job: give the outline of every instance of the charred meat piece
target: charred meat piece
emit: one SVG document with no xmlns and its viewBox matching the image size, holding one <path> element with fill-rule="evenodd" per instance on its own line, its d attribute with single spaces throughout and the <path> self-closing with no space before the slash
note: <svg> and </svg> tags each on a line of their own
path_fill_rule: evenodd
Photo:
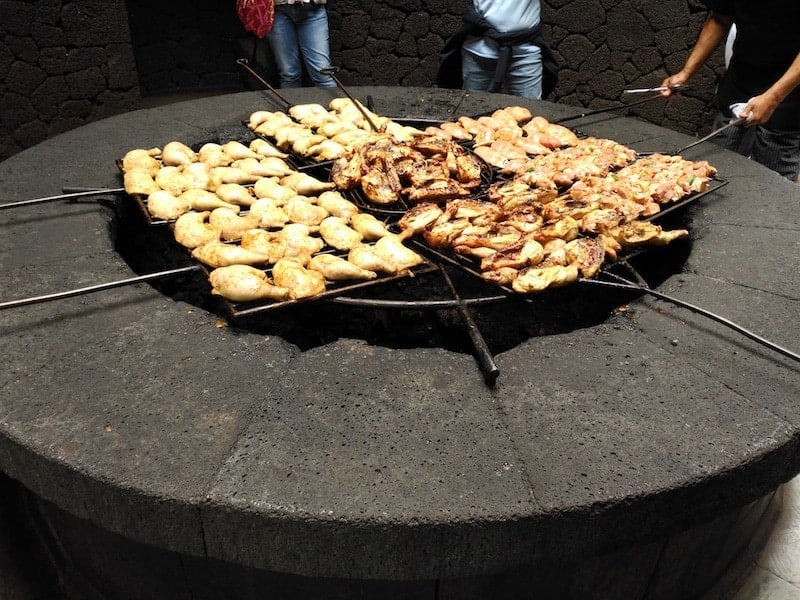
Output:
<svg viewBox="0 0 800 600">
<path fill-rule="evenodd" d="M 599 272 L 605 257 L 605 251 L 603 245 L 594 238 L 582 237 L 571 241 L 567 243 L 565 249 L 568 262 L 576 266 L 584 278 L 592 278 Z"/>
</svg>

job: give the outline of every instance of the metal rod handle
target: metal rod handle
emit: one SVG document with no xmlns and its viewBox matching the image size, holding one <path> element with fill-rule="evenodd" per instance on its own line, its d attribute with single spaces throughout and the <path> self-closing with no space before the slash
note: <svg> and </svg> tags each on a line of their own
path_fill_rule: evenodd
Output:
<svg viewBox="0 0 800 600">
<path fill-rule="evenodd" d="M 621 289 L 638 290 L 657 298 L 706 317 L 727 327 L 762 345 L 771 349 L 780 354 L 800 363 L 800 355 L 764 338 L 726 318 L 684 301 L 652 289 L 645 285 L 637 284 L 616 276 L 621 282 L 614 282 L 590 279 L 581 280 L 588 283 Z"/>
<path fill-rule="evenodd" d="M 0 303 L 0 309 L 4 309 L 47 302 L 48 301 L 73 297 L 124 286 L 136 283 L 148 281 L 184 273 L 200 270 L 201 266 L 193 265 L 134 277 L 122 280 L 104 283 L 71 290 Z"/>
<path fill-rule="evenodd" d="M 43 203 L 60 200 L 99 195 L 123 193 L 125 188 L 95 188 L 93 189 L 86 189 L 83 191 L 78 191 L 56 195 L 0 204 L 0 210 Z"/>
<path fill-rule="evenodd" d="M 712 138 L 726 130 L 734 126 L 738 126 L 747 121 L 747 118 L 743 117 L 733 120 L 726 124 L 711 132 L 705 136 L 673 152 L 672 154 L 678 155 L 693 147 L 698 145 Z"/>
<path fill-rule="evenodd" d="M 369 124 L 374 132 L 378 132 L 380 130 L 373 121 L 361 103 L 351 95 L 336 75 L 341 70 L 337 67 L 330 66 L 319 70 L 321 74 L 330 76 L 335 82 L 339 88 L 355 105 L 362 114 Z"/>
<path fill-rule="evenodd" d="M 618 106 L 601 109 L 585 112 L 553 121 L 553 123 L 558 124 L 585 117 L 621 109 L 625 109 L 649 102 L 658 98 L 665 98 L 659 94 L 657 94 L 652 96 Z"/>
<path fill-rule="evenodd" d="M 268 82 L 259 75 L 250 65 L 248 60 L 244 58 L 240 58 L 235 62 L 245 70 L 284 103 L 287 109 L 292 107 L 292 103 L 285 98 Z"/>
<path fill-rule="evenodd" d="M 462 319 L 466 325 L 474 348 L 476 352 L 478 362 L 486 383 L 490 386 L 494 385 L 499 374 L 499 369 L 495 364 L 493 356 L 469 311 L 465 303 L 461 298 L 456 289 L 449 275 L 443 266 L 437 265 L 446 284 L 457 303 L 457 307 Z"/>
</svg>

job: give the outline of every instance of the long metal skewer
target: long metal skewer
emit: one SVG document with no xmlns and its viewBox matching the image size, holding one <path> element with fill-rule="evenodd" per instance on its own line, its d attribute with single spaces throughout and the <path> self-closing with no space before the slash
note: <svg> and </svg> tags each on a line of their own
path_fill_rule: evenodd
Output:
<svg viewBox="0 0 800 600">
<path fill-rule="evenodd" d="M 485 381 L 489 386 L 493 386 L 499 374 L 499 370 L 494 361 L 493 356 L 469 311 L 464 301 L 462 300 L 445 268 L 441 265 L 437 264 L 443 279 L 457 303 L 457 307 L 462 319 L 466 325 L 472 342 L 477 354 L 477 359 Z"/>
<path fill-rule="evenodd" d="M 712 138 L 726 130 L 732 127 L 741 125 L 747 121 L 748 118 L 742 117 L 737 119 L 733 120 L 713 131 L 701 138 L 673 152 L 672 154 L 678 155 L 693 147 L 698 145 Z"/>
<path fill-rule="evenodd" d="M 108 188 L 104 189 L 98 188 L 89 190 L 68 193 L 13 202 L 0 204 L 0 210 L 43 203 L 60 200 L 107 194 L 115 194 L 125 192 L 124 188 Z"/>
<path fill-rule="evenodd" d="M 553 123 L 560 124 L 569 121 L 585 117 L 609 112 L 621 109 L 625 109 L 649 102 L 658 98 L 665 98 L 659 94 L 658 94 L 629 103 L 627 103 L 617 106 L 585 112 L 553 121 Z"/>
<path fill-rule="evenodd" d="M 362 114 L 369 124 L 374 132 L 378 132 L 379 129 L 365 109 L 363 105 L 354 97 L 350 93 L 341 82 L 336 75 L 340 71 L 339 67 L 330 66 L 319 70 L 321 74 L 330 76 L 335 82 L 339 88 L 355 105 Z"/>
<path fill-rule="evenodd" d="M 615 282 L 592 279 L 581 280 L 586 283 L 624 289 L 640 291 L 662 300 L 704 316 L 729 328 L 767 347 L 784 356 L 800 362 L 800 355 L 764 338 L 726 318 L 687 302 L 652 289 L 646 285 L 632 282 L 614 274 L 606 273 L 619 280 Z"/>
<path fill-rule="evenodd" d="M 134 277 L 126 279 L 89 286 L 66 291 L 0 303 L 0 309 L 4 309 L 47 302 L 53 300 L 62 299 L 125 286 L 137 283 L 149 281 L 189 272 L 202 270 L 199 265 L 188 266 Z"/>
<path fill-rule="evenodd" d="M 235 62 L 268 89 L 285 104 L 286 108 L 291 108 L 292 104 L 284 97 L 268 82 L 259 75 L 250 65 L 248 60 L 244 58 L 240 58 Z"/>
</svg>

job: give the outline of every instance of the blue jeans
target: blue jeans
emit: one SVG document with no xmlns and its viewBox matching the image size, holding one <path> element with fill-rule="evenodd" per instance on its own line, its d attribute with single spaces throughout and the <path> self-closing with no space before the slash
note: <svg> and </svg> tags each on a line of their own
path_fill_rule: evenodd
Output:
<svg viewBox="0 0 800 600">
<path fill-rule="evenodd" d="M 798 173 L 800 173 L 800 131 L 779 131 L 767 129 L 759 125 L 748 127 L 733 127 L 717 135 L 711 141 L 720 146 L 748 157 L 780 174 L 793 182 L 798 181 Z M 715 129 L 730 121 L 730 117 L 726 117 L 721 113 L 717 113 L 711 129 Z"/>
<path fill-rule="evenodd" d="M 543 70 L 540 53 L 511 56 L 505 80 L 505 84 L 511 94 L 532 99 L 541 99 Z M 462 67 L 463 89 L 470 91 L 487 91 L 495 74 L 497 62 L 495 59 L 484 58 L 476 55 L 466 49 L 462 51 Z"/>
<path fill-rule="evenodd" d="M 281 88 L 294 88 L 302 86 L 303 61 L 307 72 L 315 86 L 329 88 L 337 87 L 335 81 L 329 76 L 321 75 L 320 69 L 330 67 L 329 30 L 326 6 L 307 3 L 296 3 L 288 5 L 276 5 L 273 26 L 268 36 L 269 43 L 278 68 Z"/>
</svg>

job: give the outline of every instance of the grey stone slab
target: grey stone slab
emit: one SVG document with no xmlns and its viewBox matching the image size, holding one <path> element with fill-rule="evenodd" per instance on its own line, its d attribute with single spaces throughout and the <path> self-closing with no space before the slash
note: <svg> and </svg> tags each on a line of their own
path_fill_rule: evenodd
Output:
<svg viewBox="0 0 800 600">
<path fill-rule="evenodd" d="M 800 391 L 797 362 L 731 328 L 691 311 L 657 299 L 644 299 L 626 318 L 627 322 L 641 331 L 654 343 L 666 347 L 679 363 L 704 372 L 756 406 L 765 408 L 795 426 L 800 419 L 796 399 Z M 658 290 L 674 298 L 687 301 L 735 324 L 758 336 L 795 354 L 799 353 L 797 327 L 797 302 L 778 295 L 707 277 L 684 273 L 666 282 Z"/>
<path fill-rule="evenodd" d="M 288 538 L 279 523 L 267 538 L 261 531 L 246 532 L 257 537 L 242 544 L 242 532 L 235 532 L 209 508 L 204 517 L 208 553 L 275 570 L 292 569 L 281 554 L 304 552 L 308 572 L 332 570 L 332 562 L 358 576 L 396 578 L 409 569 L 429 578 L 468 568 L 462 563 L 482 557 L 486 571 L 520 559 L 493 545 L 502 526 L 483 526 L 480 522 L 513 520 L 531 513 L 534 507 L 511 441 L 493 410 L 491 399 L 471 357 L 437 350 L 420 350 L 415 357 L 355 341 L 344 340 L 306 353 L 291 368 L 298 369 L 264 405 L 232 453 L 211 493 L 212 502 L 247 507 L 269 519 L 282 511 L 302 535 L 300 540 Z M 389 544 L 380 541 L 405 523 L 414 523 L 407 539 L 400 535 Z M 398 546 L 403 547 L 415 564 L 397 564 Z M 505 530 L 510 543 L 534 545 Z M 468 544 L 468 557 L 456 548 L 454 540 Z"/>
</svg>

